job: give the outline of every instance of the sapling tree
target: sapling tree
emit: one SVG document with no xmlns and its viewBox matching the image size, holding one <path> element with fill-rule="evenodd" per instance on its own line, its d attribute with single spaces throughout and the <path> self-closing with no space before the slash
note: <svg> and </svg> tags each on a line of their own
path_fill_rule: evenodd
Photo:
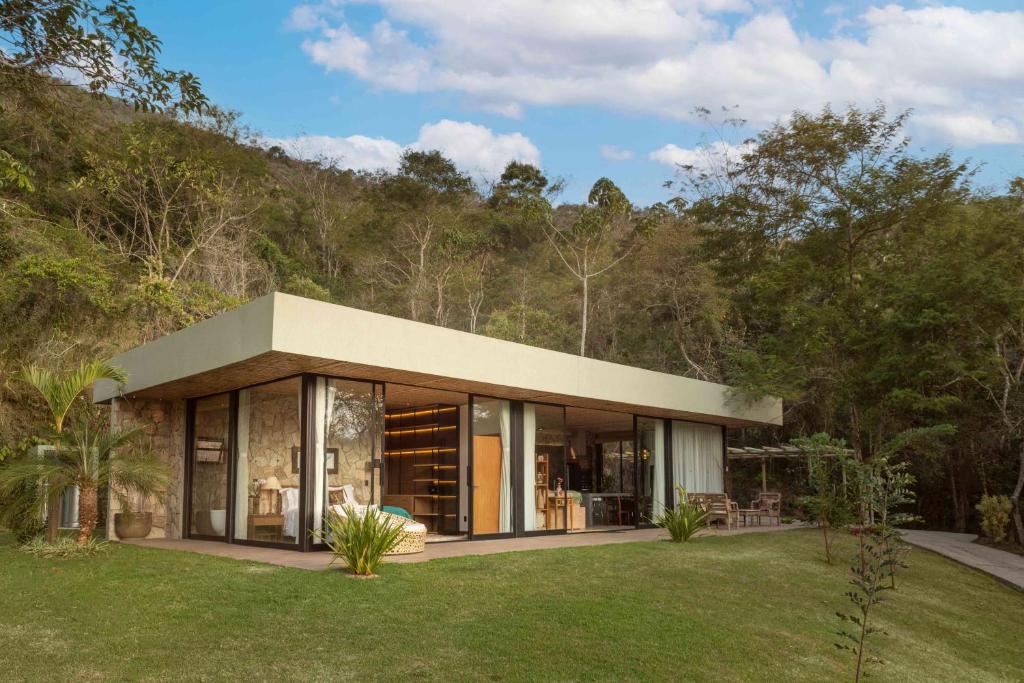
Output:
<svg viewBox="0 0 1024 683">
<path fill-rule="evenodd" d="M 890 463 L 887 457 L 877 459 L 870 464 L 872 484 L 869 507 L 874 516 L 873 531 L 877 536 L 883 555 L 889 563 L 890 588 L 896 589 L 896 574 L 898 569 L 907 567 L 903 560 L 910 548 L 902 539 L 898 526 L 920 520 L 917 515 L 899 511 L 900 507 L 911 503 L 916 499 L 912 487 L 916 480 L 914 476 L 907 471 L 907 463 Z"/>
<path fill-rule="evenodd" d="M 800 498 L 799 503 L 817 523 L 822 532 L 826 562 L 831 564 L 834 534 L 852 522 L 853 514 L 846 484 L 846 473 L 854 461 L 846 454 L 845 443 L 841 440 L 833 439 L 824 433 L 796 439 L 791 443 L 807 452 L 812 494 Z"/>
<path fill-rule="evenodd" d="M 863 675 L 865 663 L 872 661 L 881 662 L 877 658 L 865 656 L 868 636 L 885 632 L 870 624 L 872 608 L 883 601 L 882 594 L 887 590 L 891 590 L 890 579 L 895 564 L 880 544 L 878 535 L 866 527 L 859 527 L 856 534 L 858 539 L 858 553 L 852 558 L 850 569 L 851 575 L 849 583 L 852 588 L 845 593 L 853 607 L 850 613 L 836 612 L 837 616 L 844 624 L 837 633 L 842 640 L 835 645 L 840 649 L 853 652 L 856 658 L 855 682 L 859 683 Z"/>
</svg>

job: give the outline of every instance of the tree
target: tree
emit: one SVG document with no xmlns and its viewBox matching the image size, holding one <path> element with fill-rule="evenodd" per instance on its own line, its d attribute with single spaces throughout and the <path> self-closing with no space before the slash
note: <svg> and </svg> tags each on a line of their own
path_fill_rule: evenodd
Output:
<svg viewBox="0 0 1024 683">
<path fill-rule="evenodd" d="M 826 563 L 831 564 L 833 555 L 832 551 L 835 534 L 854 520 L 854 514 L 848 489 L 847 473 L 853 466 L 844 442 L 822 433 L 793 440 L 792 444 L 808 454 L 808 464 L 812 494 L 801 498 L 799 502 L 817 523 L 822 532 Z"/>
<path fill-rule="evenodd" d="M 156 457 L 139 446 L 138 442 L 143 433 L 139 427 L 109 428 L 103 415 L 85 408 L 70 427 L 59 433 L 53 454 L 45 457 L 23 457 L 0 468 L 0 494 L 11 496 L 25 490 L 24 485 L 30 482 L 45 481 L 49 494 L 47 498 L 50 509 L 57 508 L 58 493 L 69 487 L 79 487 L 79 526 L 78 545 L 87 545 L 98 521 L 98 491 L 107 487 L 121 500 L 123 509 L 127 509 L 129 494 L 148 495 L 157 494 L 165 488 L 168 477 L 166 466 Z"/>
<path fill-rule="evenodd" d="M 34 388 L 43 399 L 50 411 L 51 421 L 48 429 L 58 441 L 62 438 L 65 422 L 77 398 L 98 380 L 109 380 L 122 384 L 127 380 L 124 371 L 104 361 L 93 361 L 88 363 L 82 363 L 78 368 L 63 375 L 59 375 L 47 369 L 33 365 L 26 366 L 21 373 L 22 380 Z M 40 503 L 48 505 L 47 538 L 51 543 L 56 540 L 59 523 L 59 498 L 68 485 L 62 477 L 51 479 L 40 475 L 31 481 L 43 481 L 44 495 L 39 497 Z"/>
<path fill-rule="evenodd" d="M 157 62 L 161 43 L 153 33 L 138 23 L 134 7 L 124 0 L 110 0 L 104 4 L 88 0 L 5 0 L 0 7 L 0 91 L 6 94 L 5 106 L 10 106 L 15 96 L 41 102 L 64 86 L 80 86 L 97 95 L 112 93 L 126 100 L 140 111 L 160 111 L 172 107 L 185 113 L 202 111 L 209 104 L 198 79 L 191 72 L 162 69 Z M 0 187 L 11 184 L 24 192 L 33 192 L 32 170 L 27 163 L 5 150 L 0 150 Z"/>
<path fill-rule="evenodd" d="M 832 433 L 841 428 L 856 453 L 867 455 L 892 434 L 887 414 L 872 410 L 890 388 L 872 383 L 878 358 L 875 332 L 888 310 L 878 305 L 875 275 L 899 244 L 950 213 L 967 199 L 969 171 L 945 154 L 924 158 L 913 157 L 903 132 L 907 114 L 890 117 L 882 105 L 866 112 L 853 108 L 839 114 L 827 108 L 817 115 L 797 112 L 786 122 L 762 131 L 739 161 L 728 166 L 724 177 L 690 176 L 688 214 L 703 226 L 706 253 L 722 285 L 737 290 L 732 302 L 743 324 L 743 343 L 730 352 L 728 379 L 753 396 L 773 393 L 804 409 L 804 419 Z"/>
<path fill-rule="evenodd" d="M 448 292 L 469 234 L 467 219 L 471 211 L 472 181 L 438 152 L 407 151 L 403 156 L 398 173 L 378 175 L 373 200 L 381 219 L 382 237 L 375 246 L 371 280 L 399 298 L 412 320 L 423 321 L 430 317 L 435 324 L 446 325 L 449 317 Z"/>
<path fill-rule="evenodd" d="M 666 371 L 707 381 L 722 381 L 724 356 L 740 336 L 741 321 L 727 319 L 729 304 L 725 291 L 717 285 L 714 274 L 702 258 L 699 238 L 691 221 L 672 217 L 635 252 L 629 278 L 624 278 L 608 297 L 620 304 L 622 313 L 605 324 L 615 330 L 623 348 L 620 354 L 621 362 L 659 367 Z"/>
<path fill-rule="evenodd" d="M 143 264 L 150 280 L 165 280 L 171 287 L 213 247 L 219 247 L 219 267 L 233 266 L 225 257 L 230 245 L 245 245 L 249 219 L 256 210 L 247 204 L 244 190 L 237 177 L 225 172 L 221 165 L 196 153 L 183 154 L 173 148 L 174 139 L 161 127 L 142 124 L 129 128 L 123 149 L 113 156 L 87 155 L 89 170 L 75 185 L 84 202 L 77 218 L 82 228 L 126 258 Z M 245 281 L 238 285 L 236 294 L 245 294 Z"/>
<path fill-rule="evenodd" d="M 0 6 L 0 39 L 6 46 L 0 50 L 0 89 L 21 91 L 55 87 L 59 82 L 53 79 L 67 79 L 97 94 L 112 92 L 143 111 L 159 111 L 172 106 L 186 112 L 201 111 L 208 103 L 197 78 L 191 72 L 168 70 L 160 67 L 157 60 L 161 46 L 158 37 L 139 23 L 133 5 L 123 0 L 97 2 L 90 0 L 5 0 Z"/>
<path fill-rule="evenodd" d="M 541 217 L 546 238 L 565 267 L 581 285 L 579 355 L 586 356 L 591 281 L 612 269 L 629 256 L 640 241 L 651 233 L 663 213 L 657 206 L 645 212 L 636 212 L 622 191 L 608 178 L 600 178 L 593 186 L 588 196 L 588 204 L 577 207 L 566 207 L 561 211 L 554 211 L 545 200 L 534 197 L 530 203 L 530 210 Z"/>
</svg>

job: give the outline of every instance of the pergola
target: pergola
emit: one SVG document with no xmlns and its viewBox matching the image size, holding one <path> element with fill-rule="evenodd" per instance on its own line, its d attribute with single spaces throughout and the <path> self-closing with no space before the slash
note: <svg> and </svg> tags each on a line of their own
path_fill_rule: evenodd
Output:
<svg viewBox="0 0 1024 683">
<path fill-rule="evenodd" d="M 762 473 L 762 492 L 767 492 L 767 461 L 772 458 L 807 458 L 814 454 L 825 457 L 835 457 L 835 452 L 814 453 L 792 445 L 783 446 L 741 447 L 728 447 L 727 454 L 728 460 L 760 460 Z M 853 450 L 846 450 L 847 455 L 853 455 Z"/>
</svg>

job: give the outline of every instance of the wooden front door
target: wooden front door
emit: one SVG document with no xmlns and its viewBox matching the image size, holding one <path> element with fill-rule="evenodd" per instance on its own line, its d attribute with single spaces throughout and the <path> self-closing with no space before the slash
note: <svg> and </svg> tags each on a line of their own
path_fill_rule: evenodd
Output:
<svg viewBox="0 0 1024 683">
<path fill-rule="evenodd" d="M 499 527 L 500 494 L 501 474 L 502 444 L 500 436 L 473 436 L 473 482 L 473 534 L 489 534 L 498 533 Z"/>
</svg>

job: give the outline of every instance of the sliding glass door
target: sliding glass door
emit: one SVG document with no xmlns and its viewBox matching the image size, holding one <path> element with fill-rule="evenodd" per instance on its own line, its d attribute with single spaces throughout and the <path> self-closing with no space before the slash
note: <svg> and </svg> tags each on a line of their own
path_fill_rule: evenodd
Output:
<svg viewBox="0 0 1024 683">
<path fill-rule="evenodd" d="M 230 442 L 230 394 L 226 393 L 195 400 L 192 415 L 190 454 L 190 505 L 189 536 L 222 539 L 226 537 L 228 505 L 228 481 Z"/>
<path fill-rule="evenodd" d="M 672 466 L 673 482 L 681 486 L 689 493 L 724 493 L 723 434 L 721 426 L 679 421 L 672 421 Z M 678 503 L 678 490 L 673 496 Z"/>
<path fill-rule="evenodd" d="M 513 509 L 511 476 L 511 416 L 510 401 L 472 397 L 472 534 L 477 535 L 504 534 L 513 532 L 512 513 Z"/>
<path fill-rule="evenodd" d="M 636 441 L 638 449 L 636 486 L 637 492 L 638 526 L 649 526 L 663 512 L 665 504 L 664 420 L 659 419 L 636 417 Z"/>
<path fill-rule="evenodd" d="M 523 532 L 562 530 L 580 526 L 583 522 L 583 510 L 579 503 L 579 492 L 572 498 L 567 489 L 566 455 L 568 448 L 568 436 L 565 424 L 565 409 L 561 406 L 524 403 L 523 408 L 523 499 Z"/>
<path fill-rule="evenodd" d="M 383 408 L 379 388 L 371 383 L 323 377 L 317 377 L 315 384 L 315 397 L 313 451 L 313 530 L 316 535 L 323 529 L 324 520 L 331 506 L 350 506 L 358 510 L 380 502 L 380 482 L 373 467 L 375 459 L 380 458 L 381 418 Z"/>
<path fill-rule="evenodd" d="M 238 395 L 237 438 L 235 477 L 234 539 L 240 541 L 258 541 L 296 545 L 302 541 L 301 479 L 303 466 L 301 443 L 302 378 L 296 377 L 240 390 Z"/>
</svg>

